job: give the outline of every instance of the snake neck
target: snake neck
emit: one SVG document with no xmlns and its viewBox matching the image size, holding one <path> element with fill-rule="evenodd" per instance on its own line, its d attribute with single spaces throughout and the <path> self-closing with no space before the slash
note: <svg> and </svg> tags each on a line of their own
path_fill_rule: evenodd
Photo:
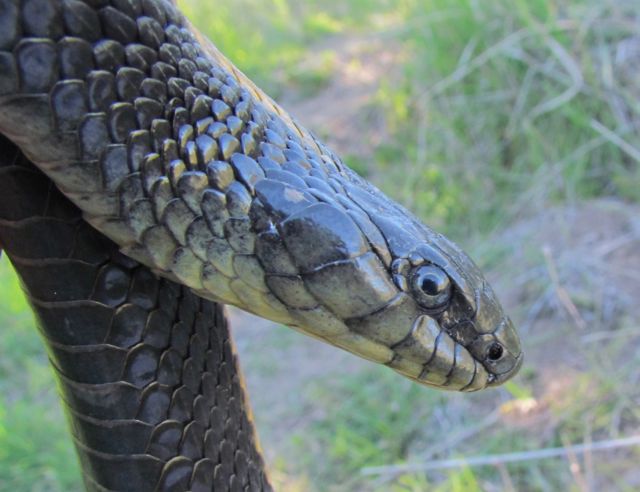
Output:
<svg viewBox="0 0 640 492">
<path fill-rule="evenodd" d="M 0 242 L 21 279 L 54 368 L 88 490 L 195 490 L 271 490 L 256 440 L 223 307 L 195 296 L 190 290 L 153 274 L 149 269 L 119 254 L 116 246 L 82 221 L 79 211 L 53 187 L 50 181 L 33 167 L 14 145 L 3 139 L 0 143 Z"/>
</svg>

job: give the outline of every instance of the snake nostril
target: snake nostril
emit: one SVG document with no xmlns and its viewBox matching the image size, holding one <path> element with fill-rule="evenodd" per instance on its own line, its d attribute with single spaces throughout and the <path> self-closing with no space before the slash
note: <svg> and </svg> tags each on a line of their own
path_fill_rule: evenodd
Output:
<svg viewBox="0 0 640 492">
<path fill-rule="evenodd" d="M 504 352 L 504 350 L 502 346 L 498 343 L 493 342 L 490 346 L 487 353 L 487 358 L 491 361 L 495 361 L 499 360 L 502 356 Z"/>
</svg>

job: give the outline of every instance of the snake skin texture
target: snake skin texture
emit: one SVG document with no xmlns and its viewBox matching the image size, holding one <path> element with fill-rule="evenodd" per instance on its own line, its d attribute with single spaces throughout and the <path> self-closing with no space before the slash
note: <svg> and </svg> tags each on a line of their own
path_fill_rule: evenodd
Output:
<svg viewBox="0 0 640 492">
<path fill-rule="evenodd" d="M 430 229 L 346 167 L 341 160 L 256 87 L 188 23 L 172 4 L 161 0 L 0 0 L 0 128 L 83 212 L 83 218 L 118 244 L 124 254 L 188 287 L 201 296 L 238 307 L 289 326 L 375 362 L 384 364 L 420 383 L 445 389 L 471 391 L 503 382 L 517 372 L 523 357 L 516 331 L 473 261 L 448 239 Z"/>
<path fill-rule="evenodd" d="M 0 139 L 0 241 L 18 273 L 35 314 L 55 372 L 82 467 L 87 491 L 270 491 L 246 405 L 223 307 L 198 297 L 187 288 L 156 276 L 147 268 L 119 253 L 117 246 L 89 226 L 78 211 L 9 141 Z"/>
</svg>

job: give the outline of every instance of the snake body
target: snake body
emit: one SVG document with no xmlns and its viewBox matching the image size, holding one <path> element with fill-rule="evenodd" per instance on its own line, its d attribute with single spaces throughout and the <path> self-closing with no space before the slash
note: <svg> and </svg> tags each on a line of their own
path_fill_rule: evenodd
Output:
<svg viewBox="0 0 640 492">
<path fill-rule="evenodd" d="M 83 221 L 81 213 L 8 141 L 0 136 L 0 240 L 18 273 L 37 319 L 56 376 L 83 472 L 87 491 L 212 491 L 271 490 L 248 412 L 223 307 L 194 295 L 188 288 L 156 276 L 148 268 L 118 253 L 118 247 Z"/>
<path fill-rule="evenodd" d="M 472 391 L 503 382 L 516 373 L 523 359 L 518 336 L 478 268 L 455 244 L 429 228 L 345 166 L 339 158 L 254 85 L 183 18 L 174 5 L 162 0 L 0 0 L 0 131 L 23 152 L 83 214 L 81 218 L 110 239 L 120 249 L 120 261 L 127 256 L 138 269 L 165 277 L 161 284 L 178 283 L 203 298 L 240 307 L 387 366 L 419 383 L 444 389 Z M 209 328 L 226 333 L 220 320 Z M 139 389 L 153 383 L 143 380 L 132 383 Z M 39 191 L 22 189 L 23 194 L 32 197 Z M 18 254 L 2 241 L 10 256 Z M 27 245 L 35 238 L 20 239 Z"/>
</svg>

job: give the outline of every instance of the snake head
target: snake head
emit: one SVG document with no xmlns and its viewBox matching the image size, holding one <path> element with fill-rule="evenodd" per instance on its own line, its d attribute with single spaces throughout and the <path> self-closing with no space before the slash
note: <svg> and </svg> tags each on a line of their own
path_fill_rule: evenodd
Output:
<svg viewBox="0 0 640 492">
<path fill-rule="evenodd" d="M 265 269 L 266 284 L 273 296 L 287 308 L 279 321 L 362 357 L 385 365 L 422 384 L 450 390 L 473 391 L 504 382 L 517 372 L 522 362 L 520 343 L 511 321 L 504 314 L 499 302 L 478 268 L 460 248 L 422 223 L 410 213 L 346 168 L 342 168 L 342 194 L 332 194 L 326 186 L 323 193 L 308 193 L 268 179 L 257 184 L 258 203 L 264 231 L 258 235 L 256 246 L 258 260 Z"/>
<path fill-rule="evenodd" d="M 522 363 L 523 356 L 518 335 L 511 321 L 505 314 L 496 296 L 477 266 L 457 245 L 423 224 L 408 211 L 391 201 L 378 190 L 362 180 L 352 176 L 354 186 L 345 186 L 347 195 L 370 219 L 385 240 L 388 268 L 383 267 L 384 259 L 379 247 L 370 248 L 381 259 L 356 265 L 349 271 L 334 266 L 334 283 L 324 283 L 327 293 L 325 307 L 339 314 L 356 338 L 329 341 L 359 355 L 385 364 L 400 373 L 423 384 L 449 390 L 473 391 L 503 383 L 517 373 Z M 353 306 L 362 300 L 376 298 L 378 302 L 368 307 L 369 313 L 353 316 Z M 365 232 L 368 244 L 377 244 L 371 232 Z M 319 230 L 324 234 L 338 222 L 334 222 Z M 389 351 L 379 352 L 374 349 L 382 344 Z M 340 237 L 343 231 L 335 230 L 336 237 Z M 359 258 L 375 255 L 371 252 Z"/>
<path fill-rule="evenodd" d="M 392 272 L 396 285 L 412 297 L 423 313 L 407 338 L 394 347 L 398 352 L 406 354 L 408 348 L 425 343 L 425 337 L 418 334 L 419 330 L 428 331 L 431 337 L 428 343 L 429 349 L 434 335 L 438 341 L 437 348 L 433 343 L 433 359 L 426 363 L 418 379 L 432 380 L 437 384 L 450 384 L 450 379 L 459 371 L 461 380 L 472 371 L 468 355 L 473 359 L 473 377 L 461 390 L 474 390 L 503 383 L 518 372 L 523 358 L 519 338 L 511 321 L 504 313 L 493 291 L 471 259 L 456 245 L 443 236 L 429 231 L 429 241 L 420 245 L 405 258 L 395 260 L 392 266 Z M 442 380 L 442 373 L 434 369 L 448 366 L 451 370 L 446 379 Z"/>
</svg>

